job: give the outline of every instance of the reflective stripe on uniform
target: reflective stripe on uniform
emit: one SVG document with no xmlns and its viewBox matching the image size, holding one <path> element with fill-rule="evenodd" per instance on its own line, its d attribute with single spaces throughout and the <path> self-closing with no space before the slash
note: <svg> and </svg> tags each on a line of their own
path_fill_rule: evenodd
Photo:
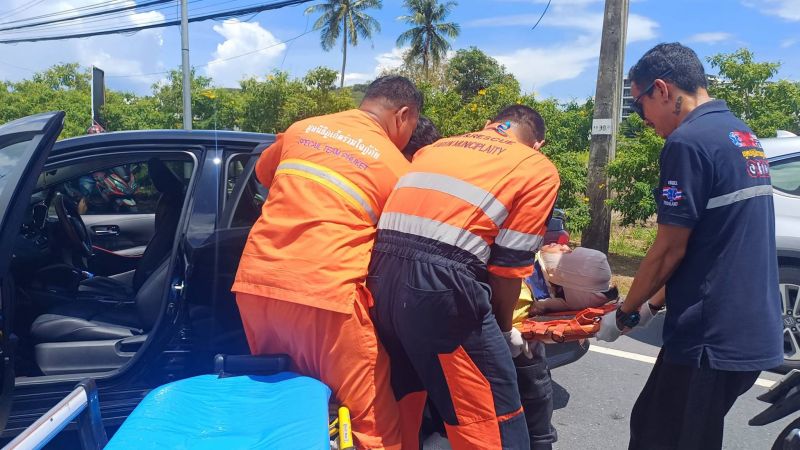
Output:
<svg viewBox="0 0 800 450">
<path fill-rule="evenodd" d="M 362 212 L 371 224 L 375 225 L 377 222 L 377 216 L 365 193 L 353 183 L 343 176 L 332 169 L 306 161 L 298 159 L 287 159 L 279 164 L 275 173 L 276 176 L 280 174 L 289 174 L 303 177 L 321 184 L 339 195 Z"/>
<path fill-rule="evenodd" d="M 466 230 L 435 220 L 403 213 L 387 212 L 381 215 L 378 229 L 392 230 L 424 237 L 442 242 L 459 248 L 471 253 L 484 263 L 488 261 L 490 254 L 490 248 L 484 239 Z"/>
<path fill-rule="evenodd" d="M 508 229 L 500 229 L 497 237 L 494 243 L 499 246 L 514 250 L 534 252 L 541 246 L 543 240 L 543 236 L 536 234 L 532 234 L 520 232 Z"/>
<path fill-rule="evenodd" d="M 711 209 L 729 205 L 741 201 L 760 196 L 772 195 L 772 185 L 760 185 L 742 189 L 723 195 L 709 199 L 706 209 Z"/>
<path fill-rule="evenodd" d="M 505 206 L 491 193 L 481 188 L 462 180 L 446 175 L 422 172 L 410 172 L 399 179 L 395 189 L 408 187 L 433 190 L 454 196 L 482 210 L 493 221 L 496 226 L 500 227 L 508 216 L 508 212 Z"/>
</svg>

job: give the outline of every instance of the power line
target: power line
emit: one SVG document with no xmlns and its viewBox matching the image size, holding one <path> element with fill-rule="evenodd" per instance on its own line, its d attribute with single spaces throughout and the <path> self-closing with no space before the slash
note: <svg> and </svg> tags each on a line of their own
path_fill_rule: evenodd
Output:
<svg viewBox="0 0 800 450">
<path fill-rule="evenodd" d="M 54 21 L 53 24 L 36 26 L 34 32 L 40 33 L 56 31 L 62 34 L 70 33 L 75 27 L 80 27 L 80 30 L 86 31 L 91 29 L 86 26 L 90 24 L 101 24 L 107 27 L 111 23 L 117 23 L 121 20 L 138 13 L 130 11 L 121 11 L 110 13 L 106 12 L 96 13 L 90 16 L 89 15 Z M 20 27 L 10 27 L 9 31 L 5 31 L 2 35 L 23 34 L 30 34 L 32 31 L 25 29 L 15 29 Z M 168 4 L 167 5 L 154 8 L 140 14 L 144 14 L 166 10 L 171 10 L 172 6 Z M 78 23 L 55 23 L 60 22 L 74 21 L 80 19 Z M 198 2 L 203 0 L 191 0 L 190 3 Z M 168 0 L 164 3 L 170 3 L 175 0 Z M 87 19 L 82 19 L 82 17 L 90 17 Z"/>
<path fill-rule="evenodd" d="M 0 44 L 11 44 L 27 42 L 35 42 L 81 38 L 113 34 L 132 33 L 148 29 L 165 27 L 179 25 L 181 20 L 172 20 L 170 21 L 160 21 L 133 27 L 110 29 L 91 32 L 50 36 L 42 36 L 26 38 L 5 39 L 0 40 Z M 195 17 L 189 18 L 188 22 L 196 22 L 220 18 L 240 16 L 270 10 L 279 9 L 288 6 L 293 6 L 309 2 L 313 0 L 285 0 L 251 7 L 213 13 Z"/>
<path fill-rule="evenodd" d="M 535 30 L 535 29 L 541 21 L 545 15 L 551 3 L 551 0 L 548 0 L 548 2 L 541 15 L 532 28 L 531 31 Z"/>
<path fill-rule="evenodd" d="M 45 0 L 33 0 L 29 2 L 18 7 L 12 9 L 2 14 L 4 18 L 12 17 L 18 14 L 22 10 L 30 8 L 39 4 Z"/>
<path fill-rule="evenodd" d="M 111 22 L 118 22 L 122 19 L 124 19 L 135 13 L 128 11 L 123 11 L 82 20 L 79 23 L 46 25 L 37 28 L 38 36 L 52 36 L 49 33 L 43 34 L 43 32 L 56 32 L 60 35 L 81 32 L 87 32 L 102 31 L 107 29 Z M 179 12 L 172 11 L 173 7 L 170 3 L 152 9 L 140 14 L 145 14 L 153 12 L 164 11 L 163 15 L 176 19 L 180 16 Z M 227 3 L 233 3 L 241 0 L 226 0 L 224 1 L 215 1 L 209 4 L 193 7 L 193 12 L 214 8 Z M 3 33 L 8 39 L 12 39 L 10 35 L 15 34 L 30 35 L 30 30 L 17 30 Z M 146 25 L 151 24 L 160 23 L 165 19 L 157 19 L 157 20 L 145 23 L 140 23 L 137 25 Z M 207 0 L 188 0 L 189 5 L 202 2 Z M 241 7 L 256 6 L 263 3 L 260 2 L 254 5 L 245 5 Z M 214 9 L 211 13 L 223 11 L 222 9 Z M 87 27 L 91 24 L 96 24 L 96 27 Z M 74 28 L 79 26 L 79 30 Z"/>
<path fill-rule="evenodd" d="M 24 70 L 30 72 L 35 73 L 36 71 L 32 69 L 16 65 L 4 61 L 0 61 L 0 64 L 4 65 L 18 69 Z"/>
<path fill-rule="evenodd" d="M 0 28 L 0 32 L 14 30 L 37 27 L 58 23 L 60 23 L 93 17 L 116 13 L 128 11 L 139 8 L 143 8 L 156 5 L 172 2 L 174 0 L 151 0 L 151 1 L 140 4 L 127 5 L 127 6 L 76 16 L 69 17 L 47 21 L 43 21 L 9 27 L 4 28 Z"/>
<path fill-rule="evenodd" d="M 96 9 L 114 5 L 115 4 L 126 3 L 130 0 L 108 0 L 97 4 L 87 5 L 67 10 L 56 11 L 48 13 L 8 21 L 0 22 L 0 25 L 5 25 L 24 22 L 28 22 L 32 20 L 61 16 L 81 11 Z"/>
</svg>

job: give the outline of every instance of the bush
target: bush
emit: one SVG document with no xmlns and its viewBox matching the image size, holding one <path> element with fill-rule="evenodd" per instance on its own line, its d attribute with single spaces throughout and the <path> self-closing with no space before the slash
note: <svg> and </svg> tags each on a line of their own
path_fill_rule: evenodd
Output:
<svg viewBox="0 0 800 450">
<path fill-rule="evenodd" d="M 652 190 L 658 186 L 659 178 L 659 155 L 665 141 L 655 134 L 652 129 L 645 127 L 642 119 L 636 115 L 632 115 L 623 123 L 617 142 L 617 152 L 615 160 L 609 164 L 608 169 L 613 196 L 608 202 L 611 208 L 621 213 L 622 225 L 641 223 L 656 213 L 656 204 Z"/>
</svg>

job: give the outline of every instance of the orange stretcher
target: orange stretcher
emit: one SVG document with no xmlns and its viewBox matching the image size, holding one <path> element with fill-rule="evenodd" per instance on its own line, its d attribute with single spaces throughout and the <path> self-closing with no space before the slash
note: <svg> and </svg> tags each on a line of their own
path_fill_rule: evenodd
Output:
<svg viewBox="0 0 800 450">
<path fill-rule="evenodd" d="M 533 317 L 524 321 L 520 330 L 523 337 L 528 340 L 536 340 L 546 343 L 560 343 L 580 340 L 592 337 L 598 332 L 603 315 L 616 309 L 619 303 L 613 302 L 597 307 L 589 308 L 579 311 L 552 312 L 544 316 Z M 542 320 L 546 317 L 561 317 L 553 320 Z"/>
</svg>

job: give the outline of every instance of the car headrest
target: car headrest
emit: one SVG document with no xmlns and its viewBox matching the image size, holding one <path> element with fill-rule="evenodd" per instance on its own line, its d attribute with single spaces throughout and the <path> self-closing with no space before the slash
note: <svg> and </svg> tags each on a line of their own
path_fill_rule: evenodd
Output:
<svg viewBox="0 0 800 450">
<path fill-rule="evenodd" d="M 148 162 L 148 172 L 155 187 L 160 193 L 182 194 L 183 190 L 183 184 L 180 178 L 169 169 L 164 162 L 157 158 L 151 158 Z"/>
</svg>

